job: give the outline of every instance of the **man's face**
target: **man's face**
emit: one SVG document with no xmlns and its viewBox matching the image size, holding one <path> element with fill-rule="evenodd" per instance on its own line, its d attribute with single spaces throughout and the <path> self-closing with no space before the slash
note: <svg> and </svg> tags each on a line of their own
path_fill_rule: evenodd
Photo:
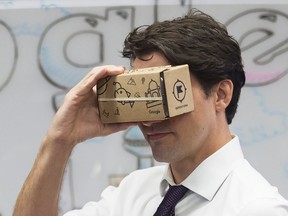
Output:
<svg viewBox="0 0 288 216">
<path fill-rule="evenodd" d="M 213 132 L 213 127 L 216 127 L 215 110 L 213 99 L 205 95 L 198 81 L 191 75 L 191 83 L 195 109 L 192 112 L 184 114 L 161 121 L 156 121 L 142 122 L 138 124 L 146 139 L 149 143 L 152 149 L 153 155 L 157 161 L 181 164 L 187 160 L 189 160 L 195 163 L 204 159 L 210 154 L 209 144 L 215 135 Z M 168 61 L 164 56 L 157 52 L 155 52 L 143 57 L 145 59 L 150 59 L 148 60 L 143 60 L 136 58 L 132 64 L 133 68 L 141 68 L 159 66 L 169 65 Z"/>
</svg>

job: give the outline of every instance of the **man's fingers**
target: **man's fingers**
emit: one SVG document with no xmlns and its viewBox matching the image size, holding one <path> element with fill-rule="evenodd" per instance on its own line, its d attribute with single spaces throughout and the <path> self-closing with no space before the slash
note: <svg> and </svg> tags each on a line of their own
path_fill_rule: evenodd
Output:
<svg viewBox="0 0 288 216">
<path fill-rule="evenodd" d="M 125 69 L 123 66 L 108 65 L 106 66 L 102 66 L 93 68 L 75 87 L 76 90 L 78 90 L 80 95 L 85 94 L 91 90 L 97 83 L 99 79 L 109 76 L 117 75 L 123 73 Z"/>
</svg>

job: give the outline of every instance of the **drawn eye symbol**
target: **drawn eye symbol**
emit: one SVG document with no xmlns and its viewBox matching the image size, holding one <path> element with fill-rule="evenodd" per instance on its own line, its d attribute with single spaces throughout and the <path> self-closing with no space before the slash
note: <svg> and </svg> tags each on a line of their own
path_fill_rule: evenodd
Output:
<svg viewBox="0 0 288 216">
<path fill-rule="evenodd" d="M 124 93 L 122 93 L 126 91 L 124 89 L 120 89 L 116 91 L 117 94 L 121 95 L 125 94 Z"/>
</svg>

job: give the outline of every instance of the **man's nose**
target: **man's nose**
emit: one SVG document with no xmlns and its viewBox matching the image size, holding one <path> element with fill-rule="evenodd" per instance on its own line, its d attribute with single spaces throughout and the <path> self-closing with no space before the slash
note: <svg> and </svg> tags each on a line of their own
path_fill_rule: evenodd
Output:
<svg viewBox="0 0 288 216">
<path fill-rule="evenodd" d="M 156 123 L 160 122 L 160 120 L 156 121 L 146 121 L 139 123 L 142 125 L 147 127 L 151 126 Z"/>
</svg>

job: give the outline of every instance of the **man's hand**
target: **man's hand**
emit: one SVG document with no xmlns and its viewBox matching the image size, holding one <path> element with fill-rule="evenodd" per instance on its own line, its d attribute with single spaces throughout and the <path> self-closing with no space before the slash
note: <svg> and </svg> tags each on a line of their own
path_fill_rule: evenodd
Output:
<svg viewBox="0 0 288 216">
<path fill-rule="evenodd" d="M 74 145 L 87 139 L 94 137 L 107 135 L 127 128 L 130 124 L 102 124 L 99 115 L 97 104 L 97 94 L 95 85 L 99 79 L 108 76 L 120 74 L 124 71 L 124 67 L 110 65 L 108 66 L 96 67 L 87 74 L 75 87 L 71 89 L 65 97 L 64 102 L 58 111 L 47 134 L 47 137 L 52 139 L 56 142 L 63 145 L 66 144 Z"/>
</svg>

